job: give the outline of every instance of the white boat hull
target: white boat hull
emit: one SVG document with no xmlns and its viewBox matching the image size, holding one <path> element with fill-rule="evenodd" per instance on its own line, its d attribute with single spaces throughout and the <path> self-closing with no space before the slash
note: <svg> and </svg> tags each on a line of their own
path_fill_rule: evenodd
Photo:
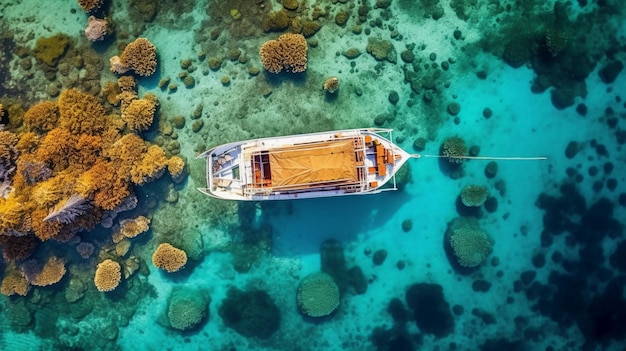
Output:
<svg viewBox="0 0 626 351">
<path fill-rule="evenodd" d="M 207 187 L 198 189 L 209 196 L 229 200 L 259 201 L 270 200 L 286 200 L 351 195 L 373 194 L 396 189 L 395 174 L 411 156 L 392 142 L 391 129 L 364 128 L 249 140 L 221 145 L 213 148 L 197 156 L 206 160 L 206 173 Z"/>
</svg>

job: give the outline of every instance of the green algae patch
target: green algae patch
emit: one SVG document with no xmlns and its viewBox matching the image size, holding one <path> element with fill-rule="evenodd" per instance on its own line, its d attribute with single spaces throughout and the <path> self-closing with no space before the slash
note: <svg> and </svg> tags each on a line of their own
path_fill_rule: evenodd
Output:
<svg viewBox="0 0 626 351">
<path fill-rule="evenodd" d="M 50 66 L 54 66 L 57 64 L 58 60 L 66 51 L 69 45 L 70 40 L 69 37 L 63 34 L 58 34 L 51 37 L 43 37 L 38 39 L 36 43 L 33 51 L 37 59 L 45 63 Z"/>
</svg>

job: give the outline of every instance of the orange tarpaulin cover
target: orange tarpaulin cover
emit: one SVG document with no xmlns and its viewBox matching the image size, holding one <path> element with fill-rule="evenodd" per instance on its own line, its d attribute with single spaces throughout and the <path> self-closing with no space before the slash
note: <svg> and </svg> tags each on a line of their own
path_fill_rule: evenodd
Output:
<svg viewBox="0 0 626 351">
<path fill-rule="evenodd" d="M 281 186 L 302 185 L 310 183 L 330 182 L 343 180 L 358 181 L 356 168 L 355 153 L 353 140 L 328 142 L 303 146 L 269 150 L 269 156 L 271 172 L 272 186 Z"/>
</svg>

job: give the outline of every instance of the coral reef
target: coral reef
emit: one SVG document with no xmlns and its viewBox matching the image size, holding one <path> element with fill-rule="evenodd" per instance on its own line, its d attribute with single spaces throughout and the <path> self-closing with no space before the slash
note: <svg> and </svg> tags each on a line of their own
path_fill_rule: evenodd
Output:
<svg viewBox="0 0 626 351">
<path fill-rule="evenodd" d="M 101 292 L 109 292 L 115 290 L 118 286 L 121 280 L 121 268 L 120 264 L 110 259 L 107 259 L 100 263 L 99 263 L 95 273 L 94 279 L 94 283 L 97 289 Z"/>
<path fill-rule="evenodd" d="M 70 43 L 70 38 L 63 34 L 58 34 L 51 37 L 47 37 L 39 38 L 36 42 L 33 52 L 36 58 L 49 66 L 56 66 L 60 57 L 64 55 Z"/>
<path fill-rule="evenodd" d="M 277 40 L 270 40 L 264 43 L 260 49 L 260 55 L 263 66 L 268 72 L 275 73 L 279 73 L 284 69 L 289 72 L 296 73 L 300 73 L 305 71 L 307 66 L 307 42 L 303 35 L 287 33 L 279 36 Z"/>
<path fill-rule="evenodd" d="M 300 283 L 297 290 L 297 301 L 300 312 L 309 317 L 322 317 L 330 314 L 338 308 L 340 301 L 340 297 L 339 288 L 331 276 L 322 272 L 317 272 L 309 275 L 303 278 Z"/>
<path fill-rule="evenodd" d="M 280 326 L 281 317 L 279 308 L 265 290 L 254 290 L 242 291 L 236 288 L 230 288 L 227 293 L 227 297 L 223 301 L 218 310 L 218 314 L 223 320 L 225 325 L 233 329 L 238 333 L 248 338 L 257 337 L 263 339 L 269 338 Z"/>
<path fill-rule="evenodd" d="M 167 309 L 167 318 L 171 327 L 178 330 L 184 331 L 192 329 L 201 323 L 207 317 L 210 300 L 210 297 L 203 291 L 187 288 L 181 288 L 173 291 L 169 297 Z"/>
<path fill-rule="evenodd" d="M 76 89 L 68 89 L 61 93 L 58 101 L 59 113 L 58 125 L 74 135 L 85 134 L 93 135 L 96 134 L 102 134 L 107 128 L 109 120 L 106 116 L 106 112 L 104 108 L 97 99 L 96 97 L 82 92 Z"/>
<path fill-rule="evenodd" d="M 176 178 L 182 175 L 185 169 L 185 163 L 183 159 L 177 156 L 173 156 L 168 160 L 167 165 L 167 169 L 170 174 L 173 178 Z"/>
<path fill-rule="evenodd" d="M 18 272 L 14 270 L 9 270 L 5 275 L 1 283 L 0 289 L 0 293 L 6 296 L 18 295 L 22 296 L 26 296 L 30 290 L 31 286 L 24 276 Z"/>
<path fill-rule="evenodd" d="M 145 232 L 149 230 L 150 219 L 144 216 L 140 216 L 130 219 L 125 219 L 120 222 L 120 232 L 124 237 L 129 238 L 134 238 L 140 234 Z"/>
<path fill-rule="evenodd" d="M 472 268 L 479 266 L 491 253 L 493 248 L 493 242 L 480 227 L 476 219 L 469 217 L 457 217 L 449 223 L 447 232 L 445 237 L 449 243 L 457 262 L 461 267 Z"/>
<path fill-rule="evenodd" d="M 420 331 L 427 334 L 431 334 L 438 338 L 444 337 L 454 332 L 454 318 L 450 310 L 449 304 L 445 299 L 442 286 L 437 284 L 419 283 L 410 286 L 406 293 L 406 299 L 408 306 L 412 309 L 416 324 Z"/>
<path fill-rule="evenodd" d="M 103 0 L 78 0 L 78 3 L 81 8 L 87 13 L 92 12 L 97 10 L 102 6 L 103 2 Z"/>
<path fill-rule="evenodd" d="M 134 131 L 144 131 L 150 128 L 153 122 L 157 104 L 155 99 L 144 98 L 142 99 L 134 99 L 126 108 L 122 109 L 122 118 L 130 129 Z"/>
<path fill-rule="evenodd" d="M 481 206 L 486 200 L 488 196 L 488 190 L 485 186 L 473 185 L 466 185 L 462 190 L 460 196 L 462 202 L 465 206 L 472 207 L 477 207 Z"/>
<path fill-rule="evenodd" d="M 463 139 L 458 137 L 447 137 L 443 142 L 440 151 L 440 155 L 445 157 L 450 163 L 454 163 L 458 164 L 463 162 L 464 159 L 460 156 L 466 156 L 468 149 Z"/>
<path fill-rule="evenodd" d="M 89 16 L 87 26 L 85 29 L 85 34 L 88 40 L 93 42 L 100 41 L 104 40 L 106 35 L 109 34 L 109 25 L 107 19 L 99 19 L 92 15 L 93 16 Z"/>
<path fill-rule="evenodd" d="M 171 273 L 178 271 L 184 267 L 187 262 L 187 257 L 186 252 L 182 250 L 175 247 L 168 243 L 161 243 L 154 252 L 152 256 L 152 261 L 155 267 L 156 267 Z"/>
<path fill-rule="evenodd" d="M 114 56 L 110 59 L 111 71 L 115 72 L 122 75 L 130 70 L 141 76 L 151 76 L 156 70 L 157 65 L 156 52 L 156 47 L 149 41 L 145 38 L 139 38 L 127 45 L 120 56 Z"/>
<path fill-rule="evenodd" d="M 339 87 L 339 79 L 336 77 L 330 77 L 324 82 L 323 89 L 327 92 L 331 94 L 335 93 Z"/>
<path fill-rule="evenodd" d="M 20 270 L 29 283 L 34 286 L 49 286 L 57 283 L 62 279 L 66 272 L 65 261 L 52 255 L 43 266 L 39 261 L 32 259 L 25 262 L 20 265 Z"/>
<path fill-rule="evenodd" d="M 41 134 L 49 131 L 55 128 L 58 122 L 59 114 L 57 103 L 50 101 L 43 101 L 43 102 L 36 104 L 26 111 L 23 118 L 24 124 L 27 130 Z"/>
</svg>

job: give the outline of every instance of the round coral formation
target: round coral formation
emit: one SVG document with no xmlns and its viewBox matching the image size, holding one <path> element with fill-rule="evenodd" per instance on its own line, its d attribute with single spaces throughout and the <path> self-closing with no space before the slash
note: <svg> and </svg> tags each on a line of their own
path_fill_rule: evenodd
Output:
<svg viewBox="0 0 626 351">
<path fill-rule="evenodd" d="M 441 147 L 441 156 L 443 156 L 451 163 L 462 163 L 464 159 L 462 157 L 466 156 L 468 149 L 463 139 L 458 137 L 447 137 L 444 141 Z"/>
<path fill-rule="evenodd" d="M 329 77 L 325 82 L 323 86 L 324 90 L 331 94 L 333 94 L 339 87 L 339 81 L 337 77 Z"/>
<path fill-rule="evenodd" d="M 311 317 L 321 317 L 329 315 L 339 306 L 340 300 L 340 295 L 339 288 L 331 276 L 322 272 L 318 272 L 309 275 L 302 279 L 298 287 L 297 294 L 297 303 L 300 310 L 304 315 Z"/>
<path fill-rule="evenodd" d="M 303 35 L 288 33 L 282 35 L 276 40 L 271 40 L 264 43 L 260 49 L 260 55 L 262 63 L 265 69 L 272 73 L 279 73 L 284 69 L 289 72 L 298 73 L 304 72 L 307 67 L 307 50 L 308 48 L 306 40 Z"/>
<path fill-rule="evenodd" d="M 139 38 L 128 44 L 120 56 L 115 56 L 110 59 L 111 66 L 111 70 L 119 74 L 126 73 L 129 69 L 141 76 L 151 76 L 156 70 L 157 63 L 156 54 L 156 47 L 149 41 L 145 38 Z"/>
<path fill-rule="evenodd" d="M 492 251 L 493 247 L 493 242 L 483 230 L 479 226 L 476 220 L 461 217 L 452 221 L 449 227 L 449 243 L 459 265 L 463 267 L 470 268 L 479 266 L 489 255 Z"/>
<path fill-rule="evenodd" d="M 209 299 L 205 294 L 199 291 L 183 288 L 183 289 L 174 291 L 170 297 L 168 304 L 167 313 L 168 320 L 172 328 L 183 331 L 191 329 L 195 327 L 203 321 L 207 314 Z"/>
<path fill-rule="evenodd" d="M 171 273 L 176 272 L 183 268 L 187 262 L 187 257 L 186 252 L 182 250 L 175 247 L 168 243 L 164 243 L 159 245 L 155 251 L 152 256 L 152 261 L 155 267 L 159 268 Z"/>
<path fill-rule="evenodd" d="M 462 189 L 460 196 L 462 202 L 465 206 L 472 207 L 478 207 L 482 205 L 486 200 L 488 196 L 488 190 L 485 186 L 473 185 L 468 185 Z"/>
<path fill-rule="evenodd" d="M 139 216 L 133 219 L 127 219 L 120 221 L 120 232 L 124 237 L 129 238 L 133 238 L 144 232 L 148 231 L 150 222 L 150 219 L 144 216 Z"/>
<path fill-rule="evenodd" d="M 121 268 L 120 264 L 110 259 L 106 259 L 98 265 L 95 273 L 94 280 L 95 285 L 97 289 L 101 292 L 109 292 L 115 290 L 118 286 L 121 280 Z"/>
<path fill-rule="evenodd" d="M 156 109 L 156 102 L 149 99 L 134 99 L 122 112 L 122 118 L 130 129 L 136 131 L 144 131 L 150 128 L 153 122 Z"/>
<path fill-rule="evenodd" d="M 44 101 L 33 106 L 25 112 L 23 119 L 25 127 L 30 131 L 42 133 L 50 131 L 56 127 L 59 117 L 59 111 L 56 103 L 52 101 Z"/>
</svg>

